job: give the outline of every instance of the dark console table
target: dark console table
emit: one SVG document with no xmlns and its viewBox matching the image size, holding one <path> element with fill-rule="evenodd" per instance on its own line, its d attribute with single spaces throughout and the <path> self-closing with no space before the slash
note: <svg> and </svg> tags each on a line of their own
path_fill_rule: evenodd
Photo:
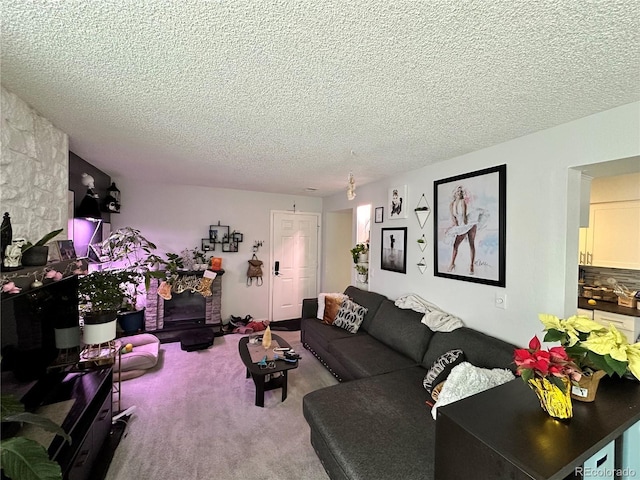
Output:
<svg viewBox="0 0 640 480">
<path fill-rule="evenodd" d="M 42 406 L 70 400 L 74 400 L 70 410 L 61 426 L 72 438 L 71 446 L 58 436 L 53 439 L 48 449 L 49 457 L 59 463 L 65 480 L 83 480 L 91 478 L 91 470 L 98 457 L 98 453 L 111 429 L 112 411 L 112 367 L 103 368 L 81 372 L 67 372 L 49 373 L 35 384 L 22 399 L 28 411 L 33 411 Z"/>
<path fill-rule="evenodd" d="M 594 403 L 573 401 L 574 417 L 566 423 L 553 419 L 543 412 L 535 394 L 519 378 L 500 386 L 438 409 L 436 429 L 435 478 L 441 480 L 470 478 L 495 479 L 558 479 L 574 478 L 575 469 L 609 443 L 619 438 L 624 431 L 640 420 L 640 383 L 630 380 L 611 379 L 607 377 L 601 381 Z"/>
</svg>

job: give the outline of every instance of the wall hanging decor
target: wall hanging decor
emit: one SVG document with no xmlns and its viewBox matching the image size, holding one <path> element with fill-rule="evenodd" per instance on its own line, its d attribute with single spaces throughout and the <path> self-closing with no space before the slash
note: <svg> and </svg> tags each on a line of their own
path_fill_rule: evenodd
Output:
<svg viewBox="0 0 640 480">
<path fill-rule="evenodd" d="M 407 188 L 406 184 L 401 186 L 393 187 L 389 189 L 388 194 L 389 219 L 398 219 L 407 218 L 407 208 L 406 204 L 407 196 Z"/>
<path fill-rule="evenodd" d="M 222 252 L 238 252 L 239 243 L 243 242 L 243 234 L 234 230 L 231 233 L 229 226 L 220 224 L 219 220 L 217 225 L 209 225 L 209 238 L 203 238 L 201 243 L 202 251 L 207 252 L 216 250 L 216 244 L 220 244 Z"/>
<path fill-rule="evenodd" d="M 426 262 L 424 257 L 422 257 L 422 258 L 420 261 L 417 265 L 421 273 L 424 274 L 425 271 L 427 267 Z"/>
<path fill-rule="evenodd" d="M 381 260 L 381 269 L 401 273 L 406 273 L 406 259 L 407 253 L 406 249 L 407 233 L 407 226 L 400 228 L 381 228 L 382 237 Z"/>
<path fill-rule="evenodd" d="M 434 181 L 434 200 L 435 208 L 434 231 L 434 272 L 436 276 L 505 287 L 506 195 L 506 164 L 482 170 Z"/>
<path fill-rule="evenodd" d="M 422 236 L 417 239 L 417 242 L 421 251 L 424 251 L 427 245 L 427 241 L 425 235 L 423 234 Z"/>
<path fill-rule="evenodd" d="M 375 210 L 375 215 L 374 219 L 375 223 L 383 223 L 383 217 L 384 207 L 376 207 Z"/>
<path fill-rule="evenodd" d="M 424 228 L 426 222 L 430 216 L 431 210 L 424 194 L 422 194 L 418 203 L 414 210 L 416 214 L 420 227 L 420 228 Z"/>
</svg>

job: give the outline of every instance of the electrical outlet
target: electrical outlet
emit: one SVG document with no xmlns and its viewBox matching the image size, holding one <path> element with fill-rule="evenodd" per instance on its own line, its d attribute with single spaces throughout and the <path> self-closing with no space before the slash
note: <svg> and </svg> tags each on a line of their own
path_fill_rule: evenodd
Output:
<svg viewBox="0 0 640 480">
<path fill-rule="evenodd" d="M 495 298 L 495 307 L 501 309 L 506 309 L 507 307 L 507 297 L 506 293 L 496 293 Z"/>
</svg>

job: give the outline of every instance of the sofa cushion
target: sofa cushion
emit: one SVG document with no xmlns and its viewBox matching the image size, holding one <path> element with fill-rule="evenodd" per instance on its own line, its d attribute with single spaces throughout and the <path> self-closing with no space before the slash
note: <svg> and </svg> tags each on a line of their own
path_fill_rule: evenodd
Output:
<svg viewBox="0 0 640 480">
<path fill-rule="evenodd" d="M 304 325 L 305 333 L 305 341 L 308 341 L 309 338 L 313 339 L 313 343 L 318 343 L 321 348 L 327 351 L 330 343 L 335 340 L 348 337 L 353 337 L 354 335 L 341 328 L 337 328 L 332 325 L 328 325 L 314 318 L 309 318 L 307 319 L 303 319 L 302 324 Z M 360 332 L 355 335 L 366 335 L 366 333 L 360 333 Z"/>
<path fill-rule="evenodd" d="M 433 333 L 428 327 L 421 323 L 423 314 L 412 310 L 407 310 L 396 307 L 392 301 L 386 299 L 381 304 L 368 329 L 369 334 L 390 347 L 412 359 L 417 363 L 422 361 Z"/>
<path fill-rule="evenodd" d="M 366 308 L 347 298 L 343 300 L 335 319 L 333 325 L 337 327 L 342 328 L 353 334 L 357 332 L 367 312 Z"/>
<path fill-rule="evenodd" d="M 420 383 L 426 371 L 421 367 L 413 367 L 389 373 L 343 383 L 311 392 L 303 398 L 303 413 L 312 430 L 312 439 L 316 434 L 329 448 L 337 465 L 345 473 L 344 478 L 359 479 L 417 479 L 434 478 L 435 423 L 425 403 L 429 396 Z"/>
<path fill-rule="evenodd" d="M 444 353 L 453 349 L 460 349 L 464 351 L 466 360 L 476 366 L 486 368 L 507 368 L 515 372 L 515 365 L 513 361 L 513 352 L 516 347 L 509 343 L 467 327 L 462 327 L 450 332 L 434 332 L 428 348 L 421 363 L 426 368 L 430 368 L 437 358 Z"/>
<path fill-rule="evenodd" d="M 414 366 L 418 363 L 391 349 L 369 335 L 364 334 L 336 340 L 329 343 L 329 353 L 347 370 L 352 378 L 362 378 L 385 373 Z"/>
<path fill-rule="evenodd" d="M 343 297 L 329 296 L 325 296 L 324 302 L 323 315 L 322 319 L 323 323 L 329 325 L 333 324 L 344 300 Z"/>
<path fill-rule="evenodd" d="M 438 358 L 427 372 L 423 380 L 423 387 L 433 396 L 433 391 L 438 384 L 445 381 L 453 368 L 465 360 L 464 352 L 458 348 L 445 353 Z"/>
<path fill-rule="evenodd" d="M 326 297 L 330 297 L 339 298 L 343 299 L 348 297 L 342 293 L 319 293 L 317 300 L 317 313 L 316 318 L 323 320 L 324 318 L 325 308 L 326 302 L 325 304 Z"/>
<path fill-rule="evenodd" d="M 368 331 L 368 327 L 379 308 L 382 301 L 386 299 L 386 297 L 380 294 L 363 290 L 353 286 L 350 286 L 345 289 L 344 293 L 351 299 L 368 310 L 362 322 L 361 329 Z"/>
</svg>

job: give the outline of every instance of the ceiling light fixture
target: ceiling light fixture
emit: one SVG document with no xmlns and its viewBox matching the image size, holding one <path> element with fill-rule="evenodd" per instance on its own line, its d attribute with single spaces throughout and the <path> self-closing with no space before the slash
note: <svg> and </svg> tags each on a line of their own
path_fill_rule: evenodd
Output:
<svg viewBox="0 0 640 480">
<path fill-rule="evenodd" d="M 352 172 L 350 172 L 348 176 L 347 194 L 347 198 L 349 201 L 354 200 L 356 196 L 355 189 L 356 188 L 355 184 L 355 180 Z"/>
</svg>

